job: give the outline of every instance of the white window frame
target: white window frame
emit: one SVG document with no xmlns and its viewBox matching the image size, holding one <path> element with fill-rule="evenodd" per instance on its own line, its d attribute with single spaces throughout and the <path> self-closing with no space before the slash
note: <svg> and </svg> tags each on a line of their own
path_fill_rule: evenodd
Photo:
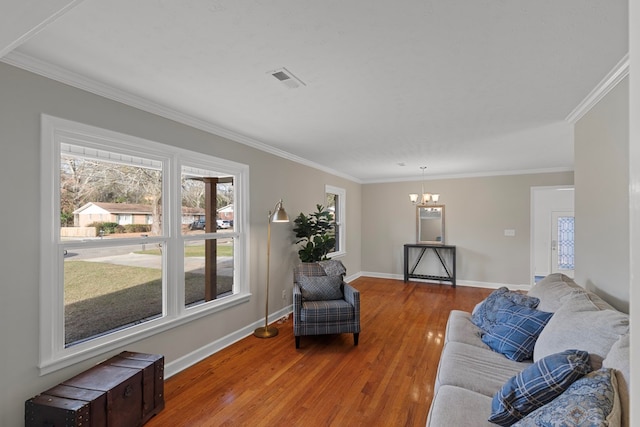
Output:
<svg viewBox="0 0 640 427">
<path fill-rule="evenodd" d="M 334 194 L 338 196 L 338 210 L 336 213 L 336 223 L 338 238 L 337 244 L 339 249 L 326 255 L 331 258 L 346 255 L 347 251 L 346 250 L 346 190 L 342 188 L 329 185 L 325 185 L 325 196 L 324 200 L 326 200 L 326 194 Z"/>
<path fill-rule="evenodd" d="M 45 115 L 41 116 L 41 182 L 40 309 L 40 341 L 39 362 L 40 376 L 116 349 L 202 317 L 248 301 L 250 297 L 248 200 L 249 196 L 249 167 L 243 164 L 67 120 Z M 163 219 L 161 235 L 139 239 L 146 242 L 162 243 L 166 248 L 163 264 L 164 312 L 161 317 L 65 348 L 64 337 L 64 252 L 67 246 L 79 244 L 62 241 L 60 237 L 60 147 L 63 143 L 128 153 L 163 163 L 162 215 Z M 234 291 L 232 295 L 192 307 L 184 307 L 184 242 L 190 238 L 181 234 L 181 198 L 180 177 L 183 164 L 196 165 L 234 176 L 235 206 L 234 230 L 224 236 L 234 238 Z M 88 246 L 98 246 L 101 242 L 87 242 Z M 125 243 L 137 243 L 136 238 L 131 238 Z"/>
</svg>

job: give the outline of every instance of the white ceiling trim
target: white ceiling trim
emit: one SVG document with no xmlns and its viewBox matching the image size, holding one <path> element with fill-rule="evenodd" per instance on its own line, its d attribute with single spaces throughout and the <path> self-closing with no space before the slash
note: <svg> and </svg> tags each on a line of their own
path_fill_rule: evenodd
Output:
<svg viewBox="0 0 640 427">
<path fill-rule="evenodd" d="M 568 167 L 567 168 L 559 167 L 557 168 L 531 169 L 525 170 L 490 171 L 488 172 L 468 173 L 462 174 L 448 174 L 432 175 L 424 178 L 424 181 L 428 181 L 450 179 L 477 178 L 485 177 L 504 176 L 535 174 L 552 173 L 573 172 L 575 169 Z M 413 182 L 423 178 L 404 178 L 381 180 L 364 180 L 364 184 L 386 183 L 397 182 Z"/>
<path fill-rule="evenodd" d="M 630 62 L 628 52 L 605 77 L 569 115 L 565 119 L 569 124 L 574 124 L 579 120 L 623 79 L 629 74 L 629 66 Z"/>
<path fill-rule="evenodd" d="M 47 26 L 83 1 L 84 0 L 74 0 L 69 3 L 45 19 L 36 26 L 26 32 L 0 50 L 0 58 L 11 52 L 11 51 L 37 34 Z"/>
<path fill-rule="evenodd" d="M 311 167 L 333 175 L 338 176 L 357 183 L 363 183 L 359 179 L 273 147 L 257 140 L 229 130 L 204 120 L 192 116 L 149 100 L 143 97 L 137 96 L 46 62 L 18 52 L 14 51 L 1 58 L 0 61 L 51 79 L 127 105 L 186 125 L 251 147 L 291 161 Z"/>
</svg>

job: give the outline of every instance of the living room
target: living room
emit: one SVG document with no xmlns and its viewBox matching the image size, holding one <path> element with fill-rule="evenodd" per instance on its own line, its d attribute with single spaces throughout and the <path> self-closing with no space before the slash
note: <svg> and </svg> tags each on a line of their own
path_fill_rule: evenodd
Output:
<svg viewBox="0 0 640 427">
<path fill-rule="evenodd" d="M 343 176 L 220 136 L 211 132 L 151 113 L 138 106 L 115 100 L 37 73 L 37 64 L 16 66 L 13 58 L 4 55 L 0 64 L 0 133 L 6 146 L 1 169 L 5 224 L 30 224 L 26 226 L 5 226 L 4 241 L 8 248 L 0 263 L 4 276 L 2 303 L 3 318 L 1 383 L 5 385 L 0 400 L 0 426 L 21 425 L 25 399 L 87 368 L 122 348 L 165 355 L 169 376 L 244 335 L 263 320 L 266 261 L 266 214 L 281 197 L 290 215 L 312 210 L 323 199 L 326 184 L 346 190 L 346 254 L 341 257 L 351 278 L 366 276 L 402 279 L 402 244 L 415 241 L 415 208 L 407 197 L 420 186 L 419 178 L 395 182 L 357 182 Z M 40 231 L 41 215 L 40 194 L 40 114 L 46 114 L 246 164 L 250 168 L 249 271 L 251 297 L 247 302 L 91 357 L 50 373 L 42 374 L 39 368 L 40 300 L 40 262 Z M 530 187 L 574 186 L 576 194 L 576 281 L 595 291 L 619 309 L 630 313 L 638 321 L 632 306 L 640 304 L 637 291 L 640 266 L 632 264 L 632 257 L 640 248 L 640 197 L 637 185 L 640 173 L 639 124 L 628 119 L 640 115 L 640 95 L 635 80 L 638 73 L 638 24 L 631 25 L 630 65 L 622 66 L 630 75 L 600 86 L 601 98 L 595 98 L 570 127 L 574 134 L 574 163 L 571 171 L 488 176 L 443 178 L 428 181 L 428 187 L 438 191 L 446 208 L 447 242 L 460 247 L 459 284 L 486 287 L 530 285 Z M 291 225 L 274 226 L 271 244 L 271 296 L 269 304 L 274 320 L 291 305 L 291 299 L 281 300 L 281 291 L 292 291 L 291 271 L 297 261 L 296 248 L 292 243 Z M 639 10 L 630 6 L 630 23 L 640 22 Z M 504 237 L 503 229 L 516 229 L 515 237 Z M 639 346 L 634 338 L 631 351 Z"/>
</svg>

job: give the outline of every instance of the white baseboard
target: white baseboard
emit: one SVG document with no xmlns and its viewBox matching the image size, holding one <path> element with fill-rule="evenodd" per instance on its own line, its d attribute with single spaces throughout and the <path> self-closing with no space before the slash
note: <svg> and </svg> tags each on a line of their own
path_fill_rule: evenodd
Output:
<svg viewBox="0 0 640 427">
<path fill-rule="evenodd" d="M 234 332 L 211 343 L 196 350 L 165 365 L 165 379 L 170 377 L 187 368 L 206 358 L 248 336 L 252 335 L 255 329 L 264 325 L 264 318 L 244 327 Z M 289 315 L 292 311 L 292 306 L 290 305 L 278 311 L 273 313 L 269 317 L 269 323 L 271 324 L 279 319 Z"/>
<path fill-rule="evenodd" d="M 501 287 L 506 287 L 512 290 L 528 290 L 532 287 L 527 284 L 507 284 L 491 282 L 485 282 L 464 280 L 456 279 L 456 285 L 459 286 L 476 287 L 492 289 L 497 289 Z M 359 277 L 363 276 L 379 278 L 400 280 L 404 280 L 404 275 L 400 274 L 394 274 L 371 272 L 361 272 L 356 276 Z M 415 282 L 434 283 L 431 281 L 412 278 L 411 281 Z"/>
</svg>

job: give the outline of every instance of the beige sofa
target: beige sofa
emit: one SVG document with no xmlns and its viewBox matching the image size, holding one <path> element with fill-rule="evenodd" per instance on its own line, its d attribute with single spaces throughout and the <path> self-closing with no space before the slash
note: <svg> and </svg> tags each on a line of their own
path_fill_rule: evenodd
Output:
<svg viewBox="0 0 640 427">
<path fill-rule="evenodd" d="M 629 393 L 629 328 L 628 315 L 618 311 L 596 295 L 583 289 L 567 276 L 553 273 L 534 285 L 528 294 L 541 300 L 536 310 L 554 313 L 536 340 L 532 360 L 518 362 L 510 360 L 489 348 L 481 338 L 482 330 L 471 323 L 471 313 L 455 310 L 450 313 L 434 389 L 434 395 L 427 421 L 428 427 L 451 426 L 496 426 L 487 421 L 491 413 L 492 398 L 509 379 L 544 356 L 570 349 L 577 349 L 589 352 L 591 365 L 594 370 L 604 367 L 614 369 L 619 398 L 620 424 L 628 427 Z"/>
</svg>

